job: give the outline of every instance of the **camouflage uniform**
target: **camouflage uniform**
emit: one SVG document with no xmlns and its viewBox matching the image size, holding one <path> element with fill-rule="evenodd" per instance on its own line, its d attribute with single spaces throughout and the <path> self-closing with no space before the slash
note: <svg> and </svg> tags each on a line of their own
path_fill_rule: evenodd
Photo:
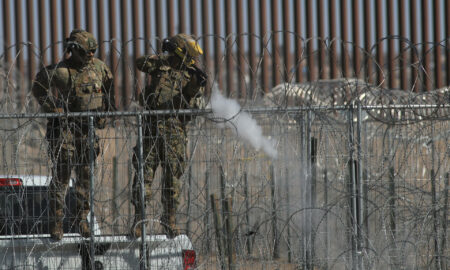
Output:
<svg viewBox="0 0 450 270">
<path fill-rule="evenodd" d="M 81 30 L 74 30 L 68 41 L 81 45 L 87 55 L 86 61 L 81 61 L 73 55 L 76 48 L 71 48 L 72 56 L 54 65 L 48 66 L 39 71 L 33 83 L 32 92 L 37 99 L 44 112 L 67 112 L 102 111 L 110 109 L 113 96 L 109 93 L 112 88 L 112 74 L 107 66 L 100 60 L 93 57 L 93 52 L 97 47 L 97 43 L 92 34 Z M 51 228 L 52 237 L 58 240 L 62 237 L 62 224 L 65 196 L 72 170 L 75 169 L 77 180 L 75 184 L 77 208 L 77 214 L 76 218 L 83 236 L 88 236 L 86 217 L 89 211 L 90 162 L 89 157 L 90 147 L 88 133 L 88 118 L 80 118 L 62 117 L 62 118 L 48 118 L 46 137 L 49 143 L 49 154 L 53 163 L 52 172 L 53 176 L 49 188 L 50 213 L 55 218 Z M 103 129 L 105 120 L 101 118 L 95 118 L 95 127 Z M 94 134 L 94 148 L 95 158 L 99 153 L 98 137 Z M 90 54 L 87 50 L 91 50 Z"/>
<path fill-rule="evenodd" d="M 144 117 L 143 136 L 143 144 L 145 201 L 149 201 L 151 194 L 151 187 L 155 172 L 160 164 L 163 169 L 163 175 L 161 200 L 163 207 L 163 214 L 161 218 L 161 223 L 165 228 L 168 235 L 173 237 L 176 233 L 175 219 L 176 209 L 179 204 L 180 188 L 180 180 L 185 168 L 185 153 L 187 141 L 186 132 L 186 124 L 191 119 L 187 116 L 173 114 L 172 115 Z M 198 72 L 204 74 L 195 67 L 185 62 L 180 56 L 173 54 L 165 55 L 164 54 L 140 57 L 136 61 L 137 68 L 151 76 L 151 83 L 145 89 L 140 98 L 140 103 L 147 110 L 168 110 L 175 112 L 180 109 L 190 108 L 194 100 L 203 94 L 203 79 Z M 141 235 L 140 226 L 136 226 L 141 219 L 140 183 L 137 174 L 134 176 L 132 202 L 135 208 L 135 220 L 132 232 L 136 238 Z M 138 172 L 138 144 L 137 144 L 133 161 L 136 172 Z"/>
</svg>

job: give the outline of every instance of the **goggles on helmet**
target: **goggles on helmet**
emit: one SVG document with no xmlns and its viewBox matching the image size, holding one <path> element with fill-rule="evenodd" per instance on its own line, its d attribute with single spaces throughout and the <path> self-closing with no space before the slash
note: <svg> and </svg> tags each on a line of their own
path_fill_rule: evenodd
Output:
<svg viewBox="0 0 450 270">
<path fill-rule="evenodd" d="M 88 55 L 90 53 L 95 54 L 96 50 L 96 48 L 95 48 L 88 50 L 87 50 L 77 42 L 75 41 L 68 41 L 66 44 L 68 50 L 77 50 L 80 54 L 84 55 Z"/>
</svg>

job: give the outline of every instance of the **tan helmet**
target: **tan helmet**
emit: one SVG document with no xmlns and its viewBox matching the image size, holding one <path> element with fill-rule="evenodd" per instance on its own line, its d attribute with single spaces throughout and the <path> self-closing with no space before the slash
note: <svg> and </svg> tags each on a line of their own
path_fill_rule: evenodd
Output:
<svg viewBox="0 0 450 270">
<path fill-rule="evenodd" d="M 163 45 L 162 47 L 163 51 L 173 52 L 183 59 L 187 57 L 187 59 L 193 61 L 193 58 L 197 57 L 203 54 L 203 51 L 197 41 L 193 36 L 181 33 L 166 39 L 163 41 Z"/>
<path fill-rule="evenodd" d="M 91 33 L 81 29 L 74 29 L 70 34 L 69 38 L 67 40 L 67 45 L 68 49 L 76 48 L 80 48 L 85 50 L 86 52 L 90 51 L 94 51 L 98 48 L 98 44 L 97 41 Z"/>
</svg>

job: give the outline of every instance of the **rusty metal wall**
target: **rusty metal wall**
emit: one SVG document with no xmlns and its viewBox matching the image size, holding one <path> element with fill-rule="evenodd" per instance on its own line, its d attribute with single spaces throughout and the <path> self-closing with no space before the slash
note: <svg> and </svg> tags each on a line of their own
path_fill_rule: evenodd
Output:
<svg viewBox="0 0 450 270">
<path fill-rule="evenodd" d="M 115 75 L 115 91 L 118 105 L 125 109 L 129 108 L 145 84 L 145 76 L 136 71 L 133 60 L 140 55 L 159 52 L 162 38 L 181 32 L 193 33 L 198 36 L 205 52 L 204 65 L 211 79 L 209 85 L 216 83 L 225 94 L 238 98 L 253 99 L 267 92 L 273 86 L 285 81 L 311 81 L 319 79 L 346 77 L 358 77 L 387 88 L 397 88 L 418 91 L 440 88 L 450 83 L 450 46 L 450 0 L 379 1 L 343 0 L 296 1 L 292 0 L 273 1 L 239 0 L 218 1 L 208 0 L 136 0 L 130 1 L 120 0 L 63 0 L 2 0 L 0 25 L 3 46 L 0 50 L 1 65 L 6 72 L 7 84 L 3 87 L 9 91 L 17 90 L 18 103 L 24 106 L 30 83 L 37 71 L 45 65 L 55 63 L 63 58 L 63 42 L 73 28 L 83 28 L 93 32 L 99 40 L 100 46 L 97 56 L 108 63 Z"/>
</svg>

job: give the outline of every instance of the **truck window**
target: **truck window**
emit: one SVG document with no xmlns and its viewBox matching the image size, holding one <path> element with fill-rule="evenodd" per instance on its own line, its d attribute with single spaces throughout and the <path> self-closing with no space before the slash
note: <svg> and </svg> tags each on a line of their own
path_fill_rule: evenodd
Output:
<svg viewBox="0 0 450 270">
<path fill-rule="evenodd" d="M 47 187 L 33 187 L 16 186 L 12 187 L 0 187 L 0 235 L 44 234 L 49 233 L 49 226 L 50 220 L 48 200 L 48 191 Z M 65 218 L 63 228 L 65 233 L 75 232 L 74 220 L 75 208 L 75 202 L 74 189 L 70 188 L 67 193 L 66 198 Z"/>
</svg>

